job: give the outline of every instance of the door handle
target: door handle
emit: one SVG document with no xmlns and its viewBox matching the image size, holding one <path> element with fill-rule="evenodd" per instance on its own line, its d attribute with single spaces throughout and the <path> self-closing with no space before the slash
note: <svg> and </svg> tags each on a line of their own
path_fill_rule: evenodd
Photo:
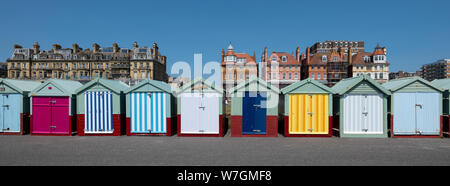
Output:
<svg viewBox="0 0 450 186">
<path fill-rule="evenodd" d="M 363 115 L 367 116 L 368 114 L 368 112 L 362 112 Z"/>
<path fill-rule="evenodd" d="M 362 129 L 363 132 L 368 132 L 368 129 Z"/>
<path fill-rule="evenodd" d="M 308 131 L 313 132 L 315 130 L 313 129 L 307 129 Z"/>
<path fill-rule="evenodd" d="M 261 132 L 261 130 L 253 130 L 253 132 Z"/>
<path fill-rule="evenodd" d="M 50 126 L 50 128 L 56 128 L 56 126 Z"/>
<path fill-rule="evenodd" d="M 3 105 L 3 107 L 9 107 L 9 105 Z"/>
<path fill-rule="evenodd" d="M 313 115 L 312 111 L 311 113 L 306 113 L 311 116 Z"/>
<path fill-rule="evenodd" d="M 199 132 L 204 132 L 204 130 L 199 130 Z"/>
<path fill-rule="evenodd" d="M 56 103 L 56 101 L 48 101 L 51 103 Z"/>
<path fill-rule="evenodd" d="M 422 104 L 415 104 L 416 107 L 420 107 L 422 110 Z"/>
<path fill-rule="evenodd" d="M 205 107 L 204 106 L 200 106 L 199 109 L 203 109 L 204 111 Z"/>
<path fill-rule="evenodd" d="M 261 105 L 252 105 L 255 107 L 261 107 Z"/>
</svg>

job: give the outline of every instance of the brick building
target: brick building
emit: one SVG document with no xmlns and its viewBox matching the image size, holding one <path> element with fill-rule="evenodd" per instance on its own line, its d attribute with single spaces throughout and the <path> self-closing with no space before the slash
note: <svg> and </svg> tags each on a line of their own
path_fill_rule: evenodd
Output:
<svg viewBox="0 0 450 186">
<path fill-rule="evenodd" d="M 228 91 L 230 87 L 231 88 L 235 86 L 241 82 L 249 79 L 258 77 L 258 64 L 256 61 L 256 57 L 254 53 L 253 57 L 246 53 L 236 53 L 232 45 L 230 43 L 226 53 L 222 48 L 221 56 L 222 82 L 224 90 Z"/>
<path fill-rule="evenodd" d="M 421 71 L 411 72 L 406 72 L 399 70 L 401 71 L 395 72 L 393 72 L 389 73 L 389 80 L 397 79 L 407 77 L 411 77 L 416 76 L 421 77 Z"/>
<path fill-rule="evenodd" d="M 443 79 L 450 78 L 450 59 L 442 59 L 435 62 L 423 65 L 421 68 L 422 74 L 422 78 L 431 81 L 435 79 Z"/>
<path fill-rule="evenodd" d="M 80 48 L 78 44 L 73 44 L 71 48 L 63 48 L 58 44 L 54 44 L 52 49 L 48 50 L 41 50 L 40 45 L 36 42 L 32 48 L 24 48 L 19 45 L 15 45 L 13 54 L 11 58 L 7 59 L 8 67 L 8 77 L 15 79 L 45 79 L 50 78 L 80 80 L 89 80 L 96 77 L 111 79 L 143 79 L 148 78 L 167 82 L 168 76 L 166 72 L 166 56 L 162 56 L 159 51 L 157 44 L 155 42 L 152 48 L 146 47 L 141 47 L 135 42 L 132 49 L 120 48 L 116 42 L 110 47 L 102 47 L 97 44 L 92 44 L 92 50 L 88 48 L 84 49 Z"/>
<path fill-rule="evenodd" d="M 300 60 L 299 47 L 297 47 L 295 55 L 285 52 L 277 52 L 273 51 L 270 55 L 267 52 L 267 46 L 262 54 L 261 61 L 261 68 L 262 74 L 261 72 L 262 79 L 276 86 L 278 85 L 279 88 L 283 88 L 291 84 L 301 80 L 301 65 Z"/>
<path fill-rule="evenodd" d="M 352 78 L 360 75 L 365 74 L 369 76 L 379 83 L 383 83 L 389 81 L 389 64 L 386 57 L 386 48 L 378 46 L 375 48 L 373 53 L 369 52 L 362 52 L 357 54 L 353 56 L 350 62 L 350 65 L 352 69 Z"/>
</svg>

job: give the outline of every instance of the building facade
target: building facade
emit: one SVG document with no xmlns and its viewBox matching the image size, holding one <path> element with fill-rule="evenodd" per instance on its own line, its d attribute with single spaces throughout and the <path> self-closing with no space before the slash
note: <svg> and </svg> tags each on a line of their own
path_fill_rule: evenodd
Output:
<svg viewBox="0 0 450 186">
<path fill-rule="evenodd" d="M 318 42 L 311 46 L 310 53 L 312 55 L 314 55 L 318 53 L 330 53 L 334 50 L 338 51 L 342 48 L 344 51 L 344 56 L 345 56 L 349 55 L 348 54 L 350 50 L 353 56 L 354 55 L 361 52 L 364 52 L 365 50 L 363 41 L 345 41 L 339 40 L 341 41 L 335 40 L 328 40 L 324 42 Z"/>
<path fill-rule="evenodd" d="M 437 79 L 445 79 L 450 78 L 450 59 L 442 59 L 435 62 L 423 65 L 421 68 L 422 74 L 422 78 L 427 79 L 425 80 L 431 81 Z"/>
<path fill-rule="evenodd" d="M 83 50 L 78 44 L 73 44 L 71 48 L 63 48 L 58 44 L 54 44 L 52 50 L 41 50 L 39 43 L 36 42 L 32 48 L 24 48 L 19 45 L 15 45 L 13 54 L 11 58 L 7 59 L 8 69 L 8 77 L 14 79 L 45 79 L 50 78 L 80 80 L 89 80 L 98 77 L 109 79 L 144 79 L 148 78 L 167 82 L 168 76 L 166 72 L 166 56 L 161 55 L 159 51 L 156 43 L 154 43 L 152 48 L 146 47 L 141 47 L 135 42 L 132 49 L 120 48 L 116 42 L 110 47 L 102 47 L 97 44 L 92 44 L 92 50 L 88 48 Z"/>
<path fill-rule="evenodd" d="M 373 53 L 367 52 L 362 52 L 357 54 L 353 56 L 350 62 L 349 62 L 352 69 L 352 73 L 351 77 L 355 77 L 360 75 L 365 74 L 369 76 L 376 81 L 380 83 L 388 82 L 389 78 L 389 64 L 386 57 L 386 48 L 378 45 L 375 49 Z"/>
<path fill-rule="evenodd" d="M 345 54 L 345 49 L 343 48 L 327 50 L 327 53 L 323 52 L 311 54 L 309 46 L 306 51 L 306 58 L 302 61 L 303 65 L 303 69 L 302 74 L 303 79 L 310 78 L 317 80 L 331 87 L 332 86 L 341 80 L 346 78 L 351 77 L 350 60 L 349 56 Z"/>
<path fill-rule="evenodd" d="M 401 71 L 395 72 L 393 72 L 389 73 L 389 80 L 398 79 L 408 77 L 412 77 L 414 76 L 421 77 L 421 71 L 411 72 L 406 72 L 399 70 Z"/>
<path fill-rule="evenodd" d="M 252 57 L 246 53 L 236 53 L 232 45 L 230 43 L 226 53 L 222 48 L 221 56 L 222 82 L 224 90 L 227 91 L 231 88 L 244 81 L 249 79 L 258 77 L 258 64 L 256 61 L 256 57 L 254 53 Z"/>
<path fill-rule="evenodd" d="M 267 52 L 267 46 L 262 54 L 261 61 L 262 71 L 261 76 L 263 76 L 260 78 L 280 88 L 283 88 L 291 84 L 301 80 L 301 69 L 302 67 L 300 62 L 299 47 L 297 47 L 295 55 L 285 52 L 277 52 L 273 51 L 270 55 Z"/>
<path fill-rule="evenodd" d="M 0 78 L 7 78 L 7 63 L 3 62 L 0 62 Z"/>
</svg>

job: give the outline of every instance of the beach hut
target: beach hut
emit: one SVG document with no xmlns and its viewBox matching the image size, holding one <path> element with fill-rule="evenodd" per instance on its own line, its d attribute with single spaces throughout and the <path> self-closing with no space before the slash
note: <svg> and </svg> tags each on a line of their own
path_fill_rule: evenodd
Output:
<svg viewBox="0 0 450 186">
<path fill-rule="evenodd" d="M 282 89 L 282 102 L 280 106 L 284 120 L 283 132 L 286 137 L 332 137 L 333 115 L 333 96 L 334 92 L 332 89 L 313 79 L 310 78 L 305 80 L 292 84 Z"/>
<path fill-rule="evenodd" d="M 171 86 L 164 82 L 147 79 L 131 87 L 125 91 L 126 97 L 126 123 L 127 135 L 162 135 L 171 136 L 176 133 L 176 113 L 175 98 L 172 94 Z"/>
<path fill-rule="evenodd" d="M 24 134 L 29 133 L 29 127 L 30 101 L 28 96 L 31 91 L 35 88 L 40 85 L 40 82 L 34 81 L 27 81 L 8 79 L 0 79 L 0 133 L 5 135 L 10 134 Z"/>
<path fill-rule="evenodd" d="M 450 79 L 437 79 L 431 82 L 431 83 L 437 87 L 440 88 L 444 90 L 442 97 L 443 98 L 442 101 L 443 109 L 442 107 L 443 117 L 444 115 L 442 123 L 443 124 L 442 129 L 442 133 L 446 133 L 448 137 L 449 135 L 450 137 L 450 105 L 449 101 L 450 97 L 449 95 L 450 87 Z"/>
<path fill-rule="evenodd" d="M 215 137 L 220 137 L 224 135 L 227 128 L 224 124 L 225 117 L 224 116 L 225 112 L 224 101 L 224 91 L 219 87 L 222 85 L 213 85 L 202 79 L 196 79 L 185 85 L 181 88 L 177 90 L 175 94 L 177 98 L 177 130 L 178 136 L 184 136 Z"/>
<path fill-rule="evenodd" d="M 124 104 L 124 91 L 129 88 L 127 85 L 119 81 L 96 78 L 80 87 L 75 91 L 76 99 L 77 135 L 82 136 L 92 135 L 97 136 L 120 136 L 124 127 L 124 115 L 125 113 L 123 108 Z"/>
<path fill-rule="evenodd" d="M 333 109 L 335 119 L 334 126 L 339 132 L 340 137 L 368 137 L 383 138 L 388 137 L 387 120 L 387 100 L 390 92 L 378 83 L 365 74 L 360 76 L 341 80 L 336 85 L 332 87 L 335 93 L 333 100 L 335 106 Z"/>
<path fill-rule="evenodd" d="M 382 85 L 393 93 L 390 100 L 391 125 L 392 137 L 438 137 L 442 135 L 442 97 L 443 89 L 442 89 L 419 77 L 409 77 L 390 81 Z"/>
<path fill-rule="evenodd" d="M 230 129 L 232 137 L 278 137 L 278 113 L 279 89 L 258 78 L 254 78 L 243 82 L 230 90 L 231 100 L 231 104 Z"/>
<path fill-rule="evenodd" d="M 49 79 L 38 86 L 30 93 L 31 101 L 31 135 L 72 135 L 72 132 L 76 132 L 76 120 L 74 116 L 76 104 L 75 101 L 75 90 L 83 85 L 76 81 L 53 79 Z"/>
</svg>

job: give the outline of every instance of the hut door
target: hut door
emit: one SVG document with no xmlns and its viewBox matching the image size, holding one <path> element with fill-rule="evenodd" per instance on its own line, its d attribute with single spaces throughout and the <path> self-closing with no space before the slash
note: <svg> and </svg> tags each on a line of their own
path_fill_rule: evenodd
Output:
<svg viewBox="0 0 450 186">
<path fill-rule="evenodd" d="M 382 95 L 364 95 L 364 97 L 362 101 L 363 103 L 363 121 L 364 123 L 362 128 L 363 132 L 367 133 L 368 134 L 383 134 L 383 125 L 384 121 L 383 116 L 383 99 Z"/>
<path fill-rule="evenodd" d="M 243 134 L 266 134 L 266 114 L 267 116 L 266 107 L 266 96 L 264 93 L 250 92 L 245 92 L 245 95 L 243 99 L 243 105 L 242 112 L 243 116 L 242 121 L 243 121 L 242 126 L 242 130 Z"/>
<path fill-rule="evenodd" d="M 33 97 L 33 127 L 32 129 L 33 133 L 45 133 L 66 134 L 70 132 L 69 127 L 69 97 Z"/>
<path fill-rule="evenodd" d="M 113 133 L 112 120 L 112 96 L 111 92 L 86 92 L 85 95 L 85 133 L 89 134 L 104 133 Z"/>
<path fill-rule="evenodd" d="M 397 135 L 412 135 L 416 133 L 416 97 L 415 93 L 394 93 L 394 95 L 392 96 L 394 108 L 393 115 L 394 119 L 393 123 L 393 133 Z"/>
<path fill-rule="evenodd" d="M 131 93 L 131 133 L 166 133 L 166 103 L 167 95 L 164 93 Z"/>
<path fill-rule="evenodd" d="M 183 93 L 179 96 L 181 96 L 181 133 L 194 134 L 198 134 L 200 129 L 200 118 L 205 116 L 200 115 L 200 104 L 201 100 L 200 93 Z"/>
<path fill-rule="evenodd" d="M 219 132 L 219 97 L 217 93 L 200 93 L 200 103 L 198 108 L 199 112 L 199 126 L 198 131 L 199 133 L 208 134 L 218 134 Z"/>
<path fill-rule="evenodd" d="M 324 94 L 293 94 L 289 96 L 289 133 L 294 134 L 328 134 L 329 126 L 329 112 L 328 107 L 329 99 L 328 95 Z"/>
<path fill-rule="evenodd" d="M 365 120 L 365 112 L 366 112 L 364 107 L 363 100 L 365 99 L 363 95 L 350 95 L 346 94 L 344 97 L 344 101 L 343 118 L 344 121 L 343 132 L 347 134 L 360 134 L 365 133 L 364 130 L 367 130 L 363 127 Z"/>
<path fill-rule="evenodd" d="M 0 121 L 2 124 L 1 130 L 0 131 L 5 132 L 20 132 L 21 129 L 20 124 L 20 104 L 21 95 L 17 94 L 3 94 L 0 102 L 1 110 L 3 116 L 0 116 L 2 121 Z"/>
<path fill-rule="evenodd" d="M 440 102 L 440 98 L 439 93 L 416 93 L 416 102 L 415 106 L 416 114 L 416 133 L 426 135 L 440 135 L 440 108 L 439 110 Z"/>
<path fill-rule="evenodd" d="M 51 133 L 58 134 L 66 134 L 70 132 L 69 125 L 69 98 L 67 97 L 52 97 L 52 100 L 50 101 L 51 105 L 51 118 L 50 129 Z"/>
</svg>

